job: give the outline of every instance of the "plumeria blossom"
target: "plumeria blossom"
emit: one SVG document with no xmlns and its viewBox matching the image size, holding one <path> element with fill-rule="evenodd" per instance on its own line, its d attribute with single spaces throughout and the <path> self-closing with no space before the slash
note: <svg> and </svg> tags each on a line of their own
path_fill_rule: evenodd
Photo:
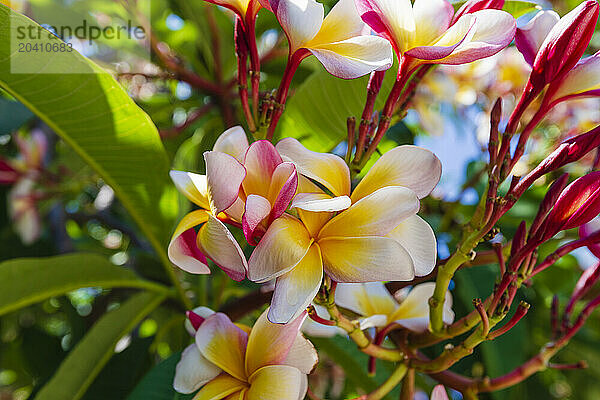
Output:
<svg viewBox="0 0 600 400">
<path fill-rule="evenodd" d="M 259 140 L 249 146 L 244 129 L 238 126 L 228 130 L 220 137 L 217 147 L 222 151 L 236 157 L 243 165 L 246 171 L 246 176 L 243 180 L 239 195 L 238 208 L 243 201 L 243 215 L 241 219 L 245 237 L 249 243 L 255 245 L 255 236 L 262 236 L 271 222 L 278 218 L 284 213 L 295 194 L 298 187 L 298 178 L 294 164 L 290 162 L 284 162 L 275 147 L 269 141 Z M 229 182 L 221 182 L 225 185 Z"/>
<path fill-rule="evenodd" d="M 366 26 L 360 18 L 353 0 L 340 0 L 324 19 L 324 6 L 314 0 L 260 0 L 264 7 L 272 11 L 277 18 L 288 39 L 290 60 L 297 63 L 306 56 L 312 54 L 321 62 L 328 72 L 340 78 L 351 79 L 365 75 L 373 71 L 388 69 L 393 63 L 393 54 L 389 43 L 381 38 L 369 35 Z"/>
<path fill-rule="evenodd" d="M 584 58 L 577 64 L 562 78 L 550 84 L 544 98 L 544 106 L 548 109 L 561 102 L 572 99 L 590 97 L 596 97 L 600 96 L 600 51 L 591 56 Z"/>
<path fill-rule="evenodd" d="M 413 146 L 401 146 L 383 155 L 371 169 L 352 193 L 350 193 L 350 172 L 342 159 L 334 155 L 311 152 L 294 139 L 286 137 L 275 146 L 283 158 L 293 161 L 300 174 L 318 182 L 332 194 L 324 193 L 315 184 L 312 193 L 303 188 L 290 205 L 299 216 L 284 214 L 271 224 L 250 258 L 248 276 L 251 281 L 262 283 L 277 278 L 269 318 L 272 322 L 285 323 L 293 319 L 308 306 L 319 289 L 324 271 L 336 282 L 367 282 L 391 280 L 411 280 L 415 275 L 426 275 L 434 269 L 436 257 L 436 240 L 431 227 L 416 214 L 419 209 L 419 199 L 429 194 L 439 180 L 441 172 L 440 162 L 430 151 Z"/>
<path fill-rule="evenodd" d="M 338 305 L 361 315 L 360 324 L 361 330 L 373 327 L 383 327 L 394 322 L 410 330 L 422 332 L 427 330 L 429 322 L 429 311 L 428 300 L 433 294 L 435 283 L 431 282 L 416 285 L 404 296 L 405 291 L 400 291 L 398 298 L 391 295 L 382 282 L 373 282 L 372 283 L 346 284 L 338 284 L 335 297 Z M 452 309 L 452 295 L 447 291 L 444 307 L 444 322 L 448 324 L 452 323 L 454 319 L 454 313 Z"/>
<path fill-rule="evenodd" d="M 445 387 L 442 385 L 436 385 L 433 390 L 431 394 L 431 400 L 449 400 Z"/>
<path fill-rule="evenodd" d="M 464 14 L 453 22 L 454 9 L 450 2 L 443 0 L 415 0 L 413 5 L 410 0 L 355 0 L 362 18 L 373 30 L 390 41 L 403 64 L 410 64 L 409 71 L 422 64 L 465 64 L 495 54 L 508 45 L 513 39 L 516 27 L 515 19 L 506 12 L 494 9 L 486 9 Z"/>
<path fill-rule="evenodd" d="M 38 210 L 37 195 L 35 188 L 35 181 L 27 177 L 19 179 L 9 193 L 9 208 L 8 213 L 15 229 L 24 244 L 29 245 L 33 244 L 41 235 L 42 221 Z"/>
<path fill-rule="evenodd" d="M 262 314 L 252 328 L 239 324 L 234 324 L 224 313 L 203 312 L 204 317 L 196 315 L 195 342 L 184 350 L 177 366 L 173 386 L 180 393 L 192 393 L 200 389 L 193 399 L 198 400 L 279 400 L 283 399 L 300 400 L 304 398 L 308 385 L 307 377 L 319 359 L 313 346 L 300 332 L 300 327 L 307 315 L 302 315 L 287 325 L 272 324 L 267 319 L 267 310 Z"/>
<path fill-rule="evenodd" d="M 252 244 L 258 231 L 264 232 L 270 223 L 284 213 L 297 189 L 297 175 L 295 166 L 290 162 L 284 162 L 275 148 L 270 142 L 262 140 L 249 145 L 244 130 L 238 126 L 228 130 L 219 137 L 212 151 L 204 154 L 207 172 L 205 176 L 186 172 L 172 171 L 171 176 L 178 189 L 191 201 L 201 208 L 185 216 L 177 228 L 169 247 L 169 255 L 172 262 L 188 272 L 203 274 L 210 273 L 203 254 L 211 258 L 235 280 L 243 280 L 247 267 L 246 260 L 238 243 L 221 220 L 230 220 L 241 224 L 248 242 Z M 196 236 L 194 226 L 202 225 Z"/>
<path fill-rule="evenodd" d="M 560 19 L 554 11 L 542 11 L 525 26 L 516 32 L 516 46 L 523 54 L 525 59 L 531 65 L 533 70 L 530 77 L 530 85 L 536 93 L 540 92 L 545 85 L 562 78 L 577 64 L 588 46 L 594 32 L 600 7 L 596 0 L 589 0 L 584 2 Z"/>
</svg>

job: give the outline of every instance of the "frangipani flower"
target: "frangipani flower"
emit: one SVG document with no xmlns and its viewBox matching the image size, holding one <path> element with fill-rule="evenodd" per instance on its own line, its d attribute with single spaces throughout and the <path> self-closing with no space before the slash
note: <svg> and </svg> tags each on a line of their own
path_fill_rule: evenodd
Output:
<svg viewBox="0 0 600 400">
<path fill-rule="evenodd" d="M 272 223 L 250 258 L 248 276 L 250 280 L 261 283 L 277 278 L 269 319 L 277 323 L 286 323 L 303 311 L 313 299 L 320 286 L 324 270 L 336 282 L 366 282 L 390 280 L 410 280 L 416 275 L 426 275 L 435 267 L 436 241 L 430 226 L 416 214 L 419 208 L 419 198 L 426 196 L 439 181 L 441 166 L 438 159 L 429 151 L 413 146 L 400 146 L 381 157 L 350 196 L 350 173 L 345 163 L 338 156 L 308 151 L 296 139 L 286 138 L 278 143 L 276 147 L 282 156 L 293 161 L 301 174 L 318 182 L 330 191 L 335 198 L 320 192 L 299 194 L 290 207 L 297 209 L 299 218 L 285 213 Z M 353 204 L 348 209 L 348 196 Z"/>
<path fill-rule="evenodd" d="M 238 126 L 230 129 L 221 136 L 216 146 L 224 152 L 236 157 L 243 165 L 246 170 L 246 176 L 242 183 L 239 195 L 239 201 L 243 202 L 243 215 L 241 219 L 245 237 L 250 244 L 256 244 L 255 236 L 263 234 L 271 222 L 280 217 L 288 207 L 297 190 L 298 184 L 298 177 L 294 164 L 290 162 L 284 162 L 276 149 L 269 141 L 259 140 L 249 146 L 243 128 Z M 227 181 L 220 184 L 229 184 Z"/>
<path fill-rule="evenodd" d="M 383 283 L 380 282 L 349 284 L 338 284 L 335 297 L 338 305 L 348 309 L 364 317 L 360 322 L 361 330 L 373 327 L 383 327 L 394 322 L 411 330 L 421 332 L 427 330 L 429 323 L 429 311 L 428 300 L 434 293 L 435 283 L 431 282 L 415 285 L 405 298 L 400 301 L 390 294 Z M 452 296 L 448 291 L 444 305 L 444 322 L 448 324 L 452 323 L 454 319 L 454 313 L 452 309 Z"/>
<path fill-rule="evenodd" d="M 431 394 L 431 400 L 449 400 L 445 387 L 442 385 L 436 385 L 433 390 Z"/>
<path fill-rule="evenodd" d="M 307 392 L 307 377 L 319 359 L 313 346 L 298 330 L 307 315 L 302 315 L 288 325 L 271 324 L 267 319 L 265 310 L 252 328 L 231 322 L 225 314 L 216 313 L 207 317 L 197 328 L 195 335 L 195 343 L 185 349 L 177 366 L 173 386 L 179 393 L 191 393 L 200 389 L 193 399 L 198 400 L 279 400 L 283 399 L 302 400 Z"/>
<path fill-rule="evenodd" d="M 526 24 L 524 26 L 517 28 L 515 36 L 515 44 L 517 48 L 521 53 L 528 64 L 532 67 L 538 52 L 546 38 L 548 34 L 561 18 L 554 10 L 541 10 Z"/>
<path fill-rule="evenodd" d="M 583 59 L 561 79 L 551 83 L 544 97 L 544 106 L 550 108 L 560 102 L 575 98 L 596 97 L 600 96 L 600 51 L 592 56 Z"/>
<path fill-rule="evenodd" d="M 578 6 L 558 21 L 555 13 L 546 11 L 532 20 L 530 24 L 521 29 L 517 33 L 516 45 L 523 53 L 525 58 L 532 66 L 533 70 L 530 77 L 530 85 L 539 93 L 545 85 L 563 77 L 577 64 L 588 46 L 594 32 L 600 7 L 596 0 L 589 0 L 583 2 Z"/>
<path fill-rule="evenodd" d="M 38 205 L 36 200 L 35 181 L 27 177 L 18 180 L 9 193 L 9 208 L 8 213 L 16 231 L 25 245 L 29 245 L 33 243 L 40 237 L 42 224 L 40 215 L 38 209 Z"/>
<path fill-rule="evenodd" d="M 204 153 L 206 165 L 206 176 L 188 172 L 170 171 L 171 178 L 180 192 L 199 208 L 189 213 L 181 220 L 174 233 L 168 248 L 169 260 L 185 271 L 196 274 L 209 274 L 210 270 L 207 265 L 205 255 L 209 257 L 233 279 L 239 281 L 245 278 L 247 267 L 247 263 L 244 255 L 238 243 L 225 225 L 219 218 L 227 218 L 225 211 L 233 205 L 238 198 L 239 189 L 246 174 L 244 167 L 232 156 L 218 151 L 212 151 Z M 194 227 L 200 225 L 200 231 L 196 234 Z"/>
<path fill-rule="evenodd" d="M 367 74 L 373 71 L 387 69 L 392 65 L 393 59 L 392 50 L 388 42 L 378 37 L 369 35 L 365 30 L 366 26 L 360 19 L 353 0 L 340 0 L 324 19 L 324 6 L 314 0 L 260 0 L 264 7 L 272 11 L 277 18 L 288 39 L 290 61 L 299 63 L 301 59 L 311 54 L 315 56 L 331 74 L 344 79 L 353 79 Z"/>
<path fill-rule="evenodd" d="M 410 64 L 409 71 L 422 64 L 461 64 L 470 62 L 496 54 L 513 40 L 516 27 L 516 22 L 510 14 L 499 10 L 487 9 L 463 15 L 453 23 L 454 8 L 447 0 L 415 0 L 413 5 L 410 0 L 355 0 L 362 18 L 373 30 L 390 41 L 400 59 Z"/>
<path fill-rule="evenodd" d="M 216 142 L 212 152 L 205 153 L 207 176 L 175 171 L 171 173 L 174 182 L 182 193 L 201 208 L 187 215 L 176 230 L 169 248 L 169 255 L 174 263 L 190 273 L 209 273 L 206 261 L 199 250 L 211 258 L 235 280 L 243 279 L 247 268 L 245 258 L 237 242 L 219 218 L 229 219 L 242 225 L 246 238 L 250 244 L 255 244 L 255 235 L 264 233 L 270 223 L 284 213 L 297 190 L 298 180 L 295 166 L 290 162 L 284 162 L 274 146 L 269 141 L 261 140 L 249 145 L 244 130 L 238 126 L 225 131 Z M 203 224 L 198 235 L 198 247 L 193 242 L 196 233 L 192 227 Z"/>
</svg>

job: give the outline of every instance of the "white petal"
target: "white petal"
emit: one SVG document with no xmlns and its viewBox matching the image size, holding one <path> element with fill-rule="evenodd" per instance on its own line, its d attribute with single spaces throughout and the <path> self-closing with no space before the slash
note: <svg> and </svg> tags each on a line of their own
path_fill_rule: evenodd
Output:
<svg viewBox="0 0 600 400">
<path fill-rule="evenodd" d="M 173 388 L 180 393 L 187 394 L 192 393 L 221 373 L 221 369 L 207 360 L 200 352 L 195 343 L 187 347 L 182 353 L 181 358 L 177 365 L 173 384 Z"/>
<path fill-rule="evenodd" d="M 431 226 L 418 215 L 414 215 L 401 222 L 400 225 L 390 232 L 387 236 L 396 240 L 407 250 L 414 262 L 416 276 L 424 276 L 429 274 L 435 268 L 437 251 L 436 237 Z"/>
<path fill-rule="evenodd" d="M 354 79 L 365 75 L 375 71 L 381 71 L 390 68 L 393 62 L 393 51 L 389 42 L 382 38 L 375 36 L 356 36 L 342 41 L 331 43 L 314 45 L 308 44 L 307 47 L 311 52 L 323 65 L 329 73 L 340 78 L 347 79 Z"/>
<path fill-rule="evenodd" d="M 241 126 L 235 126 L 225 131 L 217 140 L 214 145 L 213 150 L 231 155 L 241 163 L 243 162 L 246 152 L 249 146 L 245 131 Z"/>
<path fill-rule="evenodd" d="M 368 283 L 339 283 L 336 290 L 335 296 L 336 304 L 366 317 L 376 315 L 389 315 L 395 311 L 398 306 L 398 304 L 382 282 L 372 282 Z"/>
<path fill-rule="evenodd" d="M 298 208 L 306 211 L 317 212 L 332 212 L 346 210 L 351 204 L 351 199 L 347 196 L 332 197 L 324 193 L 299 193 L 294 198 L 289 208 Z"/>
<path fill-rule="evenodd" d="M 320 29 L 324 18 L 324 10 L 323 5 L 313 0 L 270 0 L 270 5 L 284 31 L 288 37 L 290 48 L 290 54 L 292 54 L 298 49 L 302 47 L 316 35 Z"/>
</svg>

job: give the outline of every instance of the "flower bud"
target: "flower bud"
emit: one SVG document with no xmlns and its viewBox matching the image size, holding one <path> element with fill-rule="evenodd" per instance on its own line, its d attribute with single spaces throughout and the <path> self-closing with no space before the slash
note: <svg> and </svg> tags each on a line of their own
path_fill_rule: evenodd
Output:
<svg viewBox="0 0 600 400">
<path fill-rule="evenodd" d="M 539 50 L 552 28 L 557 24 L 561 17 L 554 10 L 542 10 L 535 15 L 528 23 L 521 27 L 517 28 L 515 39 L 515 44 L 518 50 L 523 56 L 526 62 L 532 66 Z"/>
<path fill-rule="evenodd" d="M 592 220 L 586 224 L 582 225 L 579 230 L 579 235 L 582 240 L 600 231 L 600 217 L 596 217 L 596 218 Z M 587 246 L 590 251 L 598 258 L 600 259 L 600 243 L 592 243 Z"/>
<path fill-rule="evenodd" d="M 7 161 L 0 160 L 0 185 L 10 185 L 16 182 L 20 175 Z"/>
<path fill-rule="evenodd" d="M 597 216 L 600 211 L 600 171 L 594 171 L 574 181 L 562 192 L 555 205 L 548 216 L 545 235 L 546 237 L 550 237 L 559 231 L 573 228 L 585 224 Z"/>
<path fill-rule="evenodd" d="M 188 311 L 187 310 L 186 315 L 191 324 L 195 331 L 196 330 L 202 325 L 202 324 L 205 320 L 206 319 L 197 314 L 193 311 Z"/>
<path fill-rule="evenodd" d="M 564 173 L 551 185 L 546 194 L 542 202 L 539 207 L 538 212 L 532 224 L 530 231 L 530 237 L 536 236 L 535 235 L 545 219 L 546 216 L 550 210 L 556 202 L 560 195 L 563 191 L 568 181 L 569 173 Z"/>
<path fill-rule="evenodd" d="M 525 245 L 526 237 L 526 222 L 522 221 L 517 229 L 512 241 L 511 248 L 510 257 L 513 258 L 516 253 Z"/>
<path fill-rule="evenodd" d="M 533 86 L 540 88 L 553 81 L 561 78 L 577 64 L 588 46 L 595 29 L 599 10 L 599 3 L 595 0 L 589 0 L 582 3 L 562 18 L 551 30 L 539 49 L 533 64 L 533 70 L 530 77 L 530 81 Z"/>
</svg>

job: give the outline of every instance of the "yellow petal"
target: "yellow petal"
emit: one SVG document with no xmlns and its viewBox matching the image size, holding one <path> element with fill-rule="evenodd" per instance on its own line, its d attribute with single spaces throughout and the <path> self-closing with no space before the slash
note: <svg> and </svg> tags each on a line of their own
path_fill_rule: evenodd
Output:
<svg viewBox="0 0 600 400">
<path fill-rule="evenodd" d="M 422 331 L 427 329 L 429 318 L 429 299 L 433 294 L 436 283 L 428 282 L 419 285 L 415 285 L 404 300 L 400 304 L 398 308 L 390 317 L 390 321 L 396 321 L 410 329 L 417 331 Z M 452 323 L 454 319 L 454 314 L 452 310 L 452 295 L 447 291 L 444 306 L 443 319 L 445 323 Z"/>
<path fill-rule="evenodd" d="M 427 222 L 417 215 L 414 215 L 404 220 L 393 230 L 386 236 L 394 239 L 400 243 L 409 253 L 414 263 L 416 276 L 424 276 L 429 274 L 435 267 L 436 263 L 437 249 L 436 238 L 432 228 Z"/>
<path fill-rule="evenodd" d="M 273 365 L 282 364 L 286 358 L 299 332 L 301 326 L 306 316 L 296 319 L 288 324 L 277 324 L 273 323 L 268 320 L 268 310 L 266 310 L 258 319 L 252 328 L 248 341 L 245 363 L 247 375 L 249 376 L 259 369 L 267 365 Z"/>
<path fill-rule="evenodd" d="M 304 256 L 308 250 L 312 241 L 311 237 L 301 221 L 287 214 L 283 214 L 280 218 L 276 219 L 271 225 L 253 252 L 248 263 L 248 278 L 253 281 L 259 283 L 263 283 L 284 274 L 292 269 Z"/>
<path fill-rule="evenodd" d="M 269 320 L 275 323 L 286 324 L 290 321 L 297 318 L 313 300 L 320 287 L 323 274 L 322 259 L 318 245 L 313 244 L 301 261 L 290 271 L 277 279 L 269 314 Z"/>
<path fill-rule="evenodd" d="M 234 280 L 239 281 L 243 280 L 246 274 L 247 264 L 244 254 L 235 238 L 224 224 L 218 219 L 210 214 L 207 221 L 201 228 L 198 234 L 198 243 L 203 252 L 208 256 Z"/>
<path fill-rule="evenodd" d="M 402 186 L 413 190 L 420 199 L 427 196 L 438 183 L 442 172 L 440 160 L 430 151 L 420 147 L 407 145 L 397 147 L 385 153 L 373 166 L 354 190 L 351 196 L 353 203 L 383 187 L 390 186 Z"/>
<path fill-rule="evenodd" d="M 205 385 L 197 394 L 194 398 L 194 400 L 220 400 L 226 398 L 226 397 L 242 390 L 247 387 L 246 383 L 224 373 L 223 373 Z"/>
<path fill-rule="evenodd" d="M 201 353 L 206 359 L 237 379 L 242 380 L 246 380 L 245 365 L 245 356 L 248 337 L 246 333 L 230 321 L 226 315 L 221 313 L 216 313 L 206 319 L 198 329 L 195 337 L 197 346 Z"/>
<path fill-rule="evenodd" d="M 328 222 L 319 233 L 319 238 L 332 237 L 351 237 L 374 236 L 382 236 L 387 234 L 399 225 L 401 221 L 415 214 L 419 208 L 419 201 L 415 193 L 408 188 L 396 186 L 389 186 L 380 189 L 358 201 L 349 208 L 339 214 Z"/>
<path fill-rule="evenodd" d="M 392 239 L 383 237 L 338 238 L 323 238 L 318 242 L 322 253 L 325 271 L 336 281 L 349 283 L 383 281 L 391 280 L 406 281 L 414 278 L 414 269 L 412 260 L 409 254 L 399 243 Z"/>
<path fill-rule="evenodd" d="M 247 393 L 247 400 L 294 400 L 298 399 L 303 387 L 302 379 L 303 375 L 297 368 L 284 365 L 275 365 L 271 366 L 265 366 L 254 373 L 249 380 L 251 385 Z"/>
<path fill-rule="evenodd" d="M 201 175 L 189 172 L 172 170 L 170 173 L 171 178 L 180 193 L 181 192 L 188 200 L 205 209 L 209 209 L 207 179 L 205 175 Z"/>
<path fill-rule="evenodd" d="M 184 233 L 193 228 L 206 222 L 209 217 L 209 213 L 204 210 L 196 210 L 186 215 L 179 223 L 173 235 L 168 247 L 168 255 L 171 262 L 187 272 L 197 274 L 207 274 L 211 272 L 206 263 L 206 261 L 197 247 L 195 237 L 195 233 L 190 231 L 192 236 L 190 241 L 184 240 L 188 237 Z"/>
<path fill-rule="evenodd" d="M 391 315 L 397 308 L 398 304 L 385 287 L 384 283 L 378 282 L 373 282 L 369 283 L 342 283 L 338 284 L 335 295 L 336 303 L 343 307 L 355 312 L 365 317 L 383 314 L 384 315 Z"/>
</svg>

